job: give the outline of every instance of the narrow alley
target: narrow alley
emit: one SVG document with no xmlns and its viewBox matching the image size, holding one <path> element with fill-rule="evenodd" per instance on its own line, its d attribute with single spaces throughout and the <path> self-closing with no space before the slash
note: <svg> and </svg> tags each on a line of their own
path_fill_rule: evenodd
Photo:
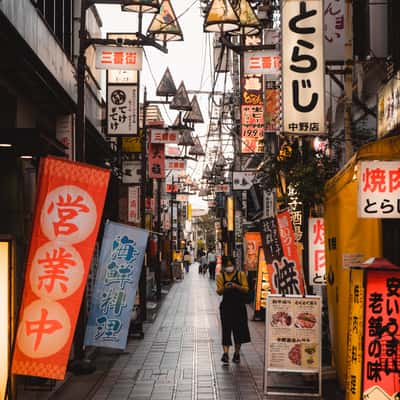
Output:
<svg viewBox="0 0 400 400">
<path fill-rule="evenodd" d="M 78 400 L 82 399 L 99 400 L 121 400 L 125 399 L 146 400 L 220 400 L 243 399 L 250 400 L 263 398 L 264 322 L 249 320 L 252 342 L 243 346 L 241 363 L 237 365 L 230 362 L 230 366 L 223 366 L 220 361 L 222 351 L 221 347 L 219 314 L 218 309 L 220 299 L 215 292 L 215 282 L 197 272 L 197 264 L 192 264 L 190 272 L 185 276 L 184 280 L 175 282 L 165 298 L 154 322 L 146 324 L 144 340 L 131 339 L 125 352 L 120 355 L 109 371 L 98 371 L 97 378 L 89 376 L 73 377 L 52 396 L 51 400 Z M 340 396 L 335 394 L 335 388 L 324 387 L 324 391 L 330 393 L 324 399 L 339 400 Z"/>
</svg>

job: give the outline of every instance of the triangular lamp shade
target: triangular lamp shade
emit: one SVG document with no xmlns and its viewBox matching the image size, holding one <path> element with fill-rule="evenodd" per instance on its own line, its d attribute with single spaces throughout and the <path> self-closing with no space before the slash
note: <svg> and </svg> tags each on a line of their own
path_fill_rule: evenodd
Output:
<svg viewBox="0 0 400 400">
<path fill-rule="evenodd" d="M 175 95 L 177 91 L 176 87 L 171 74 L 169 70 L 169 68 L 167 68 L 156 90 L 156 95 L 159 96 L 166 96 L 166 97 Z"/>
<path fill-rule="evenodd" d="M 192 108 L 185 86 L 183 81 L 182 81 L 177 90 L 177 91 L 172 100 L 169 107 L 171 109 L 187 111 L 190 111 Z"/>
<path fill-rule="evenodd" d="M 196 96 L 193 96 L 191 103 L 192 109 L 191 111 L 187 111 L 183 117 L 183 121 L 185 122 L 200 123 L 204 123 L 204 120 Z"/>
<path fill-rule="evenodd" d="M 159 13 L 155 15 L 148 29 L 147 33 L 155 39 L 163 42 L 174 41 L 183 41 L 183 34 L 177 19 L 175 13 L 169 0 L 163 0 L 160 7 Z"/>
<path fill-rule="evenodd" d="M 204 32 L 230 32 L 236 30 L 238 30 L 240 22 L 239 18 L 232 5 L 230 0 L 213 0 L 208 10 L 204 23 Z"/>
<path fill-rule="evenodd" d="M 205 154 L 204 150 L 198 137 L 197 135 L 194 139 L 194 146 L 189 149 L 189 154 L 191 155 L 200 156 L 204 156 Z"/>
<path fill-rule="evenodd" d="M 190 130 L 184 129 L 181 134 L 181 136 L 178 144 L 180 145 L 189 147 L 194 146 L 195 142 L 194 141 Z"/>
<path fill-rule="evenodd" d="M 142 12 L 143 13 L 156 13 L 159 11 L 160 7 L 159 0 L 123 0 L 121 5 L 122 11 Z"/>
<path fill-rule="evenodd" d="M 247 0 L 239 0 L 238 7 L 235 9 L 239 17 L 240 23 L 240 27 L 238 31 L 231 32 L 232 34 L 253 35 L 258 34 L 261 28 L 261 24 L 253 9 Z"/>
</svg>

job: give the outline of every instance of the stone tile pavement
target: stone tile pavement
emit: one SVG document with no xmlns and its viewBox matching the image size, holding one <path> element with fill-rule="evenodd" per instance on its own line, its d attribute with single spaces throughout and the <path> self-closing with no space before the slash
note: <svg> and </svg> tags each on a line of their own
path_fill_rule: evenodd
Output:
<svg viewBox="0 0 400 400">
<path fill-rule="evenodd" d="M 252 342 L 243 346 L 241 364 L 221 365 L 220 358 L 222 353 L 218 307 L 220 299 L 215 292 L 215 282 L 197 273 L 197 266 L 192 265 L 191 271 L 182 280 L 175 283 L 163 302 L 155 322 L 146 325 L 144 340 L 130 340 L 125 352 L 119 355 L 115 362 L 90 389 L 83 390 L 85 378 L 79 377 L 79 383 L 74 391 L 74 379 L 68 384 L 71 388 L 59 391 L 51 398 L 59 400 L 123 400 L 127 399 L 142 400 L 254 400 L 263 399 L 264 322 L 250 322 Z M 323 399 L 340 399 L 333 389 L 327 389 L 331 395 Z"/>
</svg>

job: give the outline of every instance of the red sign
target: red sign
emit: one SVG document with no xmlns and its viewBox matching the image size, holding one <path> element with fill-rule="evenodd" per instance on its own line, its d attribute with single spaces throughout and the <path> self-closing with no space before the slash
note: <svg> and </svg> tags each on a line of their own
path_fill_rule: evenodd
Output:
<svg viewBox="0 0 400 400">
<path fill-rule="evenodd" d="M 165 178 L 165 145 L 161 144 L 149 143 L 149 178 L 156 178 L 160 179 Z"/>
<path fill-rule="evenodd" d="M 172 160 L 170 159 L 166 161 L 166 169 L 173 170 L 185 170 L 186 165 L 185 164 L 185 160 Z"/>
<path fill-rule="evenodd" d="M 177 193 L 179 190 L 179 188 L 178 184 L 168 184 L 167 182 L 166 187 L 166 192 L 169 193 Z"/>
<path fill-rule="evenodd" d="M 177 144 L 179 141 L 179 131 L 177 130 L 170 130 L 161 128 L 159 129 L 152 129 L 151 132 L 151 142 L 154 143 L 161 143 L 165 144 L 170 143 Z"/>
<path fill-rule="evenodd" d="M 400 291 L 400 272 L 396 271 L 377 271 L 369 270 L 367 274 L 365 299 L 364 338 L 363 383 L 363 391 L 364 395 L 373 391 L 381 392 L 383 390 L 391 398 L 400 391 L 400 383 L 399 379 L 400 367 Z"/>
<path fill-rule="evenodd" d="M 244 270 L 247 271 L 257 271 L 257 264 L 259 248 L 262 246 L 261 236 L 261 232 L 246 232 L 244 236 L 245 247 L 245 251 Z"/>
<path fill-rule="evenodd" d="M 65 373 L 78 315 L 101 219 L 110 174 L 107 170 L 51 157 L 42 159 L 39 174 L 39 187 L 32 235 L 28 257 L 23 295 L 12 365 L 12 373 L 17 374 L 43 377 L 64 380 Z"/>
<path fill-rule="evenodd" d="M 284 256 L 282 259 L 282 267 L 281 271 L 291 280 L 295 278 L 297 282 L 300 293 L 297 294 L 305 294 L 303 273 L 298 252 L 298 250 L 291 219 L 290 212 L 287 210 L 277 214 L 277 222 L 279 234 Z"/>
</svg>

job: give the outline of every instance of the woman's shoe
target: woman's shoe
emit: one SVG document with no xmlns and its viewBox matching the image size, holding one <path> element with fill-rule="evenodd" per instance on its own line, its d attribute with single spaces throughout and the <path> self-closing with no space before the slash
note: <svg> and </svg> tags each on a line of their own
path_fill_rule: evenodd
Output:
<svg viewBox="0 0 400 400">
<path fill-rule="evenodd" d="M 233 356 L 232 361 L 235 363 L 240 363 L 240 354 L 236 352 L 235 352 Z"/>
<path fill-rule="evenodd" d="M 224 352 L 226 353 L 223 353 L 223 355 L 221 359 L 221 362 L 226 363 L 226 364 L 229 363 L 229 358 L 228 353 Z"/>
</svg>

